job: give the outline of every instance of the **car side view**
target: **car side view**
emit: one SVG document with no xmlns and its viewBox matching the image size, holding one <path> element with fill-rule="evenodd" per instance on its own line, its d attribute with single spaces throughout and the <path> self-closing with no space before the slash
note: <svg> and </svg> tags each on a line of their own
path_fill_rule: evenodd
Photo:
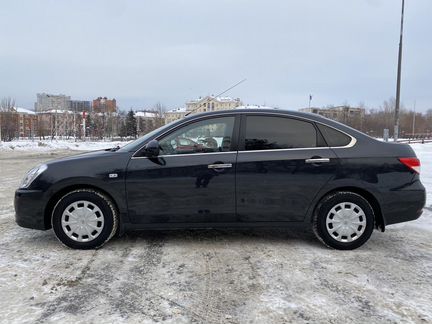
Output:
<svg viewBox="0 0 432 324">
<path fill-rule="evenodd" d="M 420 162 L 409 145 L 381 142 L 347 126 L 314 114 L 268 109 L 239 109 L 195 114 L 162 127 L 120 148 L 87 153 L 48 162 L 29 171 L 15 194 L 16 223 L 23 227 L 44 230 L 52 228 L 58 239 L 68 247 L 80 249 L 91 249 L 100 247 L 111 238 L 132 229 L 166 229 L 240 227 L 282 227 L 300 223 L 312 226 L 314 233 L 325 245 L 337 249 L 346 250 L 358 248 L 368 240 L 375 228 L 383 232 L 388 225 L 417 219 L 421 215 L 425 202 L 425 189 L 420 181 Z"/>
</svg>

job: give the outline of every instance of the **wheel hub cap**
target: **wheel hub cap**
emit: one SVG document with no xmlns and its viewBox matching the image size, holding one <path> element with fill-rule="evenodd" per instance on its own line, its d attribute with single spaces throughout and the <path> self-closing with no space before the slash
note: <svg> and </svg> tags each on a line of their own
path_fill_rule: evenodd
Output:
<svg viewBox="0 0 432 324">
<path fill-rule="evenodd" d="M 364 233 L 366 226 L 366 218 L 363 210 L 356 204 L 349 202 L 344 202 L 336 205 L 330 210 L 326 218 L 326 228 L 331 237 L 340 242 L 351 242 L 356 240 Z"/>
<path fill-rule="evenodd" d="M 104 217 L 102 212 L 97 205 L 91 202 L 83 200 L 79 200 L 69 205 L 64 211 L 61 219 L 62 229 L 69 238 L 79 242 L 85 242 L 92 241 L 100 235 L 104 225 Z"/>
</svg>

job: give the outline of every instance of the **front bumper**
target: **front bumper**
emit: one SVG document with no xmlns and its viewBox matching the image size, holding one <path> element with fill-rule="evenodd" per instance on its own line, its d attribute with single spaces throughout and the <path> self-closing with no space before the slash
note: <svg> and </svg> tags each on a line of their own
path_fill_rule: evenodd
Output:
<svg viewBox="0 0 432 324">
<path fill-rule="evenodd" d="M 42 191 L 38 190 L 34 190 L 18 189 L 15 193 L 14 203 L 15 209 L 15 219 L 17 224 L 22 227 L 34 229 L 45 230 L 50 229 L 50 224 L 46 224 L 44 215 L 45 205 L 45 201 L 44 196 Z"/>
</svg>

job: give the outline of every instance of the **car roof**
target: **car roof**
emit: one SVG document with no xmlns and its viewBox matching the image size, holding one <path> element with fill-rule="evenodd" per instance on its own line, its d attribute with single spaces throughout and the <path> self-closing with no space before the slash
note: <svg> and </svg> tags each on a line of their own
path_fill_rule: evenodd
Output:
<svg viewBox="0 0 432 324">
<path fill-rule="evenodd" d="M 267 108 L 263 109 L 257 108 L 251 108 L 247 109 L 241 108 L 243 109 L 235 109 L 206 112 L 191 114 L 186 116 L 187 119 L 191 119 L 199 117 L 212 116 L 216 116 L 228 114 L 251 114 L 251 113 L 263 115 L 275 115 L 273 114 L 285 115 L 302 118 L 325 123 L 327 124 L 330 123 L 330 124 L 335 123 L 339 125 L 346 126 L 332 120 L 316 114 L 283 109 L 271 109 Z"/>
<path fill-rule="evenodd" d="M 192 117 L 196 117 L 209 116 L 227 114 L 238 114 L 251 113 L 264 114 L 262 115 L 269 114 L 283 114 L 311 119 L 315 119 L 317 116 L 319 120 L 321 116 L 315 114 L 290 110 L 281 109 L 259 108 L 243 108 L 241 109 L 235 109 L 215 111 L 198 113 L 187 115 L 187 118 Z"/>
<path fill-rule="evenodd" d="M 215 111 L 210 112 L 196 113 L 188 115 L 182 121 L 186 121 L 207 116 L 219 116 L 237 114 L 258 114 L 263 116 L 268 115 L 284 115 L 288 116 L 301 118 L 331 126 L 335 128 L 348 133 L 353 136 L 358 136 L 365 137 L 369 138 L 369 136 L 351 127 L 337 121 L 335 121 L 317 114 L 283 109 L 255 108 L 243 108 L 241 109 L 235 109 Z"/>
</svg>

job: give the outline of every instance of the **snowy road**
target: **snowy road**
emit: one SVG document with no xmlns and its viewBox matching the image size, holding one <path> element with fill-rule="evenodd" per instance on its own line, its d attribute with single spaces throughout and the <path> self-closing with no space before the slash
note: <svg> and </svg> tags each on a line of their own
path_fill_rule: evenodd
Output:
<svg viewBox="0 0 432 324">
<path fill-rule="evenodd" d="M 421 323 L 432 322 L 432 145 L 413 145 L 422 161 L 422 180 L 428 189 L 427 210 L 418 221 L 390 227 L 383 233 L 375 231 L 369 243 L 355 251 L 336 251 L 327 249 L 316 240 L 311 231 L 302 229 L 280 230 L 229 230 L 152 232 L 132 233 L 112 241 L 99 251 L 76 251 L 65 248 L 56 239 L 51 231 L 42 232 L 20 228 L 14 223 L 13 194 L 25 172 L 36 164 L 72 152 L 0 152 L 0 167 L 2 179 L 0 189 L 0 323 L 38 323 L 47 322 L 100 323 L 152 323 L 156 322 L 171 323 L 327 323 L 402 322 Z"/>
</svg>

